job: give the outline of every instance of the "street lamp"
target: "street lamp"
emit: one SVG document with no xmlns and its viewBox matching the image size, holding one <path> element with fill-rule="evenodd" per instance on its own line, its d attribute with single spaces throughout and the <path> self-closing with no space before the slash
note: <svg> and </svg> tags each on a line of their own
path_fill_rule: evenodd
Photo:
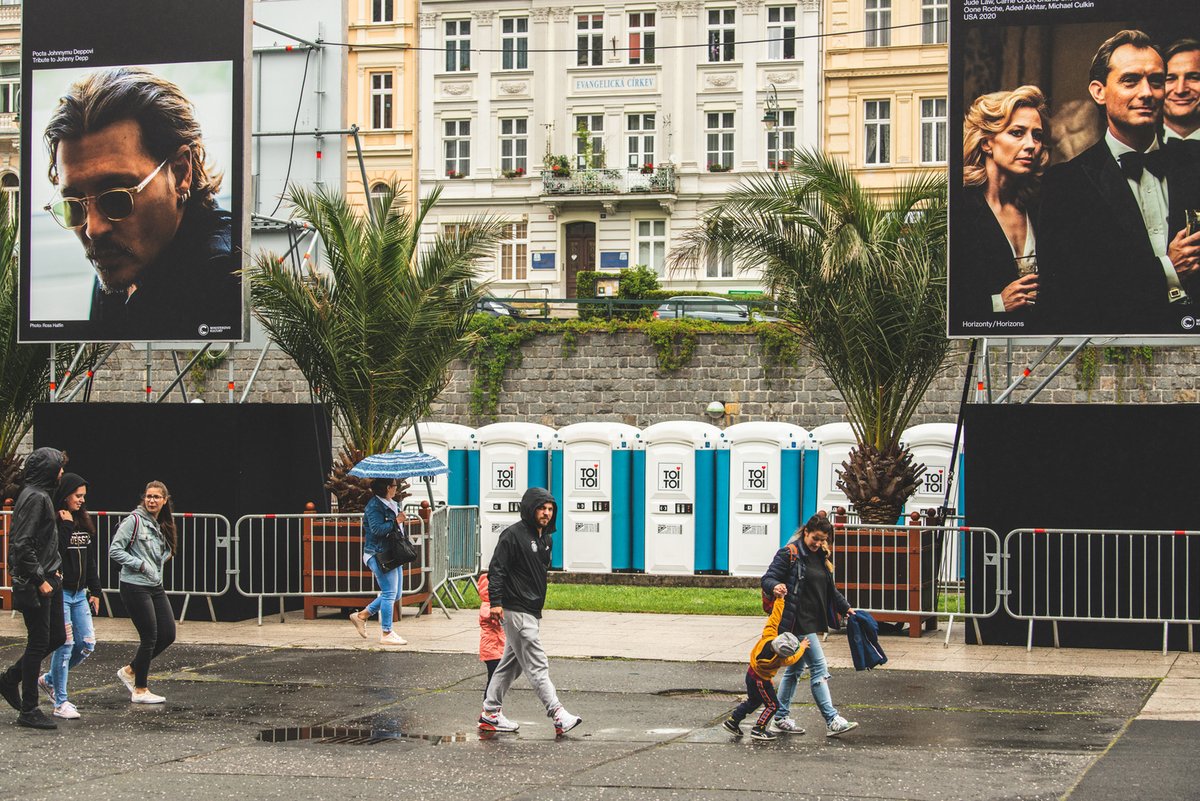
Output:
<svg viewBox="0 0 1200 801">
<path fill-rule="evenodd" d="M 775 85 L 770 83 L 764 107 L 764 114 L 761 121 L 769 132 L 774 130 L 779 121 L 779 106 L 778 97 Z"/>
</svg>

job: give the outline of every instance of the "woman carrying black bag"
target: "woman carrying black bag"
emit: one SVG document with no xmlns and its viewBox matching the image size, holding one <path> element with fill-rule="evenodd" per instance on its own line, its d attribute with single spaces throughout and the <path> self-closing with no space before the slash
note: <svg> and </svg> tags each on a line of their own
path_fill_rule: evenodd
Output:
<svg viewBox="0 0 1200 801">
<path fill-rule="evenodd" d="M 393 538 L 397 533 L 397 521 L 400 511 L 396 498 L 399 482 L 394 479 L 374 479 L 371 484 L 373 495 L 365 507 L 362 524 L 364 534 L 363 561 L 371 570 L 381 590 L 378 596 L 362 611 L 351 613 L 349 619 L 363 639 L 367 637 L 365 622 L 377 612 L 380 616 L 381 632 L 380 642 L 384 645 L 397 646 L 408 644 L 405 640 L 392 630 L 394 603 L 399 593 L 402 564 L 388 558 Z"/>
</svg>

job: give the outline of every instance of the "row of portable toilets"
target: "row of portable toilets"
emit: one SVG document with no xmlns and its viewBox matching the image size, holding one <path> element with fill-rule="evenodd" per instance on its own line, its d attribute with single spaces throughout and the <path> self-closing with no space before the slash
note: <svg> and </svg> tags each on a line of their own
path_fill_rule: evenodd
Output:
<svg viewBox="0 0 1200 801">
<path fill-rule="evenodd" d="M 482 565 L 486 567 L 501 531 L 519 519 L 519 500 L 530 485 L 549 488 L 560 506 L 551 567 L 578 572 L 642 571 L 659 574 L 724 573 L 760 576 L 776 551 L 815 510 L 850 505 L 836 487 L 837 473 L 856 441 L 848 423 L 827 424 L 810 430 L 784 422 L 746 422 L 722 429 L 702 421 L 668 421 L 641 429 L 618 423 L 585 421 L 556 430 L 536 423 L 496 423 L 477 429 L 451 423 L 427 422 L 419 424 L 420 447 L 449 465 L 449 474 L 430 481 L 434 504 L 473 505 L 480 508 Z M 923 482 L 905 512 L 942 505 L 955 426 L 935 423 L 912 426 L 901 438 L 927 470 Z M 955 483 L 956 508 L 963 513 L 961 443 Z M 416 451 L 418 438 L 411 430 L 402 435 L 397 448 Z M 414 481 L 411 501 L 423 500 L 424 488 Z"/>
</svg>

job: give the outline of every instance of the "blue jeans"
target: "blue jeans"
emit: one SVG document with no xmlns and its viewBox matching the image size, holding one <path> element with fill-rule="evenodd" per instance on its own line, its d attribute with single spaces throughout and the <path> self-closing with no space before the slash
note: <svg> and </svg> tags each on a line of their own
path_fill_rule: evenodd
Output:
<svg viewBox="0 0 1200 801">
<path fill-rule="evenodd" d="M 789 716 L 791 702 L 797 689 L 798 682 L 806 667 L 810 672 L 810 682 L 812 695 L 820 712 L 827 723 L 833 720 L 838 713 L 832 702 L 828 684 L 829 674 L 820 641 L 820 634 L 813 633 L 804 635 L 808 641 L 808 648 L 800 660 L 787 668 L 782 677 L 777 695 L 779 704 L 775 714 L 775 720 L 781 720 Z"/>
<path fill-rule="evenodd" d="M 66 629 L 66 642 L 55 651 L 51 659 L 49 681 L 54 689 L 54 704 L 59 707 L 68 700 L 67 687 L 69 669 L 73 668 L 93 653 L 96 643 L 92 616 L 87 597 L 87 590 L 83 589 L 77 591 L 63 590 L 63 606 Z"/>
<path fill-rule="evenodd" d="M 380 616 L 381 629 L 384 634 L 390 632 L 392 628 L 394 603 L 398 595 L 400 587 L 401 567 L 385 572 L 380 569 L 376 555 L 371 555 L 368 564 L 381 590 L 380 594 L 370 603 L 366 609 L 369 617 L 378 612 Z"/>
</svg>

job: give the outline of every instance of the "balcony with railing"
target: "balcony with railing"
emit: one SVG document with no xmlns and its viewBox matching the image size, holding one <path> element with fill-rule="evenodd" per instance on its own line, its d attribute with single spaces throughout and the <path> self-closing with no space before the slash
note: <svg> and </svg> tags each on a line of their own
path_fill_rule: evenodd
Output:
<svg viewBox="0 0 1200 801">
<path fill-rule="evenodd" d="M 677 191 L 677 176 L 672 165 L 662 165 L 650 170 L 629 170 L 600 168 L 565 170 L 542 170 L 543 196 L 650 195 L 675 195 Z"/>
</svg>

